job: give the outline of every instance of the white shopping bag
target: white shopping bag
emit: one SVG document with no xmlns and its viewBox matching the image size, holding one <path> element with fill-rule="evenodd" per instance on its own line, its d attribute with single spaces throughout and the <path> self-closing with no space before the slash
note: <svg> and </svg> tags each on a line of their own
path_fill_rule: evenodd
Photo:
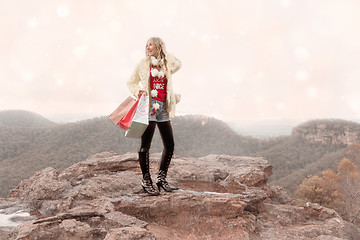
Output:
<svg viewBox="0 0 360 240">
<path fill-rule="evenodd" d="M 126 131 L 125 136 L 125 137 L 132 138 L 141 138 L 141 137 L 145 131 L 148 125 L 149 119 L 149 96 L 144 96 L 144 94 L 142 94 L 139 100 L 139 102 L 135 113 L 131 123 L 130 128 Z"/>
</svg>

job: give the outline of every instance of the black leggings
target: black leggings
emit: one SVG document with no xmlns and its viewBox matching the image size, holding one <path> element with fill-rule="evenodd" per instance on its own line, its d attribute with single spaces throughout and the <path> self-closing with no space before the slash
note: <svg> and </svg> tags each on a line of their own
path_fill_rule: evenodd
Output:
<svg viewBox="0 0 360 240">
<path fill-rule="evenodd" d="M 140 152 L 149 152 L 156 125 L 157 125 L 161 136 L 164 148 L 165 149 L 170 152 L 174 152 L 174 141 L 172 127 L 170 121 L 163 122 L 149 121 L 149 124 L 147 128 L 141 138 L 141 143 Z"/>
</svg>

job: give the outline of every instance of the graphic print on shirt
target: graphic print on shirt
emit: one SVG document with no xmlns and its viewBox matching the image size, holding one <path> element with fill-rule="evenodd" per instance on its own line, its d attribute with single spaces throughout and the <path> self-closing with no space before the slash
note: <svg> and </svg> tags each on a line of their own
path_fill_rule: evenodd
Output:
<svg viewBox="0 0 360 240">
<path fill-rule="evenodd" d="M 162 81 L 162 83 L 155 83 L 154 85 L 154 89 L 158 90 L 159 89 L 165 89 L 165 85 Z"/>
<path fill-rule="evenodd" d="M 151 78 L 150 85 L 153 99 L 157 100 L 161 102 L 166 102 L 166 87 L 167 81 L 166 77 L 164 73 L 161 69 L 159 70 L 155 68 L 152 68 L 151 71 Z"/>
</svg>

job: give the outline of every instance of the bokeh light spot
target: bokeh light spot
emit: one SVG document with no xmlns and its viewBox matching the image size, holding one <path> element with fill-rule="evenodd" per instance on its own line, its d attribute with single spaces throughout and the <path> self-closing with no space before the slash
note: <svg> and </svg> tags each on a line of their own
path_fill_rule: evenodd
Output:
<svg viewBox="0 0 360 240">
<path fill-rule="evenodd" d="M 314 87 L 309 87 L 311 88 L 308 88 L 307 92 L 308 96 L 312 97 L 316 97 L 318 94 L 318 89 Z"/>
<path fill-rule="evenodd" d="M 66 4 L 62 4 L 58 6 L 57 9 L 57 15 L 60 17 L 65 18 L 69 16 L 70 12 L 70 7 Z"/>
</svg>

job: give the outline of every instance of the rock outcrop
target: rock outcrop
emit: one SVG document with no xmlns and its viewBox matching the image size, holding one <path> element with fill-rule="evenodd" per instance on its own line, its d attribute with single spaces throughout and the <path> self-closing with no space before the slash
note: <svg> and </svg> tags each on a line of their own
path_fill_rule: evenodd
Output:
<svg viewBox="0 0 360 240">
<path fill-rule="evenodd" d="M 353 122 L 342 120 L 314 120 L 303 124 L 293 129 L 292 135 L 299 136 L 306 139 L 311 142 L 315 143 L 319 143 L 329 145 L 329 144 L 340 145 L 350 145 L 360 142 L 360 124 Z"/>
<path fill-rule="evenodd" d="M 16 227 L 6 227 L 0 228 L 1 239 L 24 240 L 36 239 L 41 240 L 63 239 L 72 240 L 84 239 L 88 240 L 95 239 L 113 240 L 120 239 L 356 239 L 360 232 L 357 227 L 343 220 L 335 211 L 310 203 L 303 207 L 294 206 L 294 201 L 279 187 L 271 187 L 266 183 L 273 169 L 264 158 L 237 157 L 220 155 L 210 155 L 199 159 L 193 158 L 174 157 L 169 173 L 169 181 L 181 189 L 170 194 L 162 192 L 160 196 L 151 197 L 143 193 L 140 184 L 141 175 L 135 153 L 120 155 L 112 153 L 101 153 L 68 168 L 59 174 L 55 169 L 48 168 L 21 182 L 18 187 L 10 192 L 10 198 L 0 201 L 0 209 L 6 209 L 16 206 L 20 209 L 29 211 L 32 216 Z M 153 178 L 157 170 L 160 154 L 152 154 L 150 159 Z"/>
</svg>

